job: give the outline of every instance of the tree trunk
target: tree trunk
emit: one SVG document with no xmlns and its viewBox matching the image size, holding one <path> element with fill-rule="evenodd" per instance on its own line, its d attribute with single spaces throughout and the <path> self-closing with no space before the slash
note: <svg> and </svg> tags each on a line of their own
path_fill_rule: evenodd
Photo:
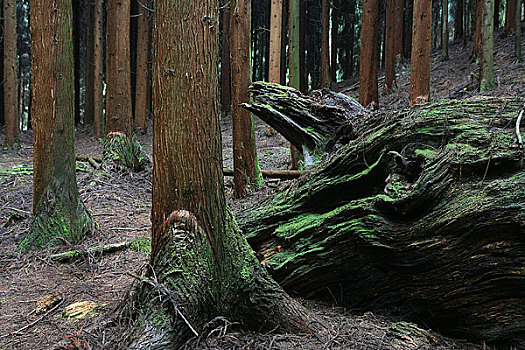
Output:
<svg viewBox="0 0 525 350">
<path fill-rule="evenodd" d="M 300 0 L 299 13 L 299 61 L 300 89 L 304 94 L 309 90 L 309 86 L 307 72 L 306 47 L 307 49 L 306 40 L 306 4 L 306 0 Z"/>
<path fill-rule="evenodd" d="M 321 77 L 320 88 L 329 88 L 331 84 L 330 77 L 330 56 L 329 39 L 330 33 L 329 29 L 330 23 L 330 5 L 329 0 L 322 0 L 322 18 L 321 22 L 322 30 L 322 36 L 321 59 Z"/>
<path fill-rule="evenodd" d="M 74 71 L 74 87 L 75 91 L 74 96 L 74 105 L 75 125 L 81 124 L 80 102 L 81 88 L 80 80 L 81 76 L 80 57 L 80 48 L 82 43 L 81 34 L 82 23 L 81 22 L 81 0 L 72 1 L 73 9 L 72 27 L 73 37 L 73 49 Z"/>
<path fill-rule="evenodd" d="M 132 133 L 131 104 L 130 56 L 130 43 L 129 39 L 130 31 L 130 0 L 123 0 L 119 1 L 109 1 L 107 9 L 107 65 L 106 80 L 107 84 L 106 111 L 106 135 L 113 132 L 119 132 L 131 137 Z"/>
<path fill-rule="evenodd" d="M 457 0 L 456 4 L 456 8 L 454 22 L 454 40 L 459 40 L 463 38 L 463 24 L 464 14 L 463 16 L 464 8 L 464 1 L 466 0 Z"/>
<path fill-rule="evenodd" d="M 504 28 L 504 32 L 507 36 L 511 35 L 513 30 L 515 27 L 515 21 L 516 5 L 517 0 L 507 0 L 506 9 L 505 21 Z"/>
<path fill-rule="evenodd" d="M 337 83 L 337 70 L 338 66 L 337 62 L 338 52 L 338 35 L 340 12 L 341 3 L 337 0 L 333 0 L 332 13 L 331 42 L 331 46 L 330 61 L 331 59 L 330 68 L 330 78 L 333 83 Z"/>
<path fill-rule="evenodd" d="M 103 92 L 104 72 L 103 67 L 104 35 L 104 25 L 103 21 L 104 15 L 104 11 L 103 0 L 94 0 L 94 18 L 92 19 L 93 23 L 94 46 L 93 59 L 93 85 L 88 89 L 92 89 L 93 97 L 93 116 L 95 137 L 98 139 L 104 136 L 104 107 Z"/>
<path fill-rule="evenodd" d="M 284 288 L 304 296 L 339 300 L 347 307 L 376 312 L 394 314 L 439 330 L 446 334 L 471 340 L 513 344 L 518 348 L 523 348 L 525 336 L 525 264 L 523 237 L 525 233 L 525 173 L 522 150 L 517 147 L 515 130 L 516 116 L 524 107 L 525 100 L 516 98 L 469 99 L 461 101 L 445 101 L 412 110 L 365 115 L 343 110 L 344 106 L 321 92 L 305 97 L 286 89 L 289 98 L 276 99 L 277 91 L 269 91 L 254 95 L 255 105 L 263 108 L 262 112 L 252 111 L 271 124 L 297 146 L 309 146 L 310 138 L 295 138 L 304 128 L 301 121 L 305 118 L 315 119 L 317 125 L 332 125 L 339 121 L 354 132 L 334 133 L 334 128 L 325 129 L 329 134 L 317 133 L 320 139 L 337 138 L 340 147 L 320 149 L 329 153 L 326 161 L 296 182 L 286 191 L 246 212 L 240 218 L 241 226 L 261 261 Z M 270 110 L 281 110 L 280 116 Z"/>
<path fill-rule="evenodd" d="M 148 92 L 150 85 L 148 81 L 148 64 L 150 45 L 149 46 L 150 30 L 150 21 L 149 21 L 151 5 L 149 1 L 139 1 L 138 8 L 139 16 L 137 26 L 136 70 L 135 93 L 135 120 L 136 128 L 145 134 L 147 131 L 147 118 L 149 113 Z"/>
<path fill-rule="evenodd" d="M 398 19 L 395 17 L 395 0 L 386 0 L 386 24 L 385 55 L 385 94 L 392 91 L 395 78 L 394 49 L 394 37 L 393 33 L 394 21 Z"/>
<path fill-rule="evenodd" d="M 74 145 L 74 73 L 72 27 L 72 3 L 68 0 L 33 0 L 31 4 L 31 22 L 33 66 L 32 64 L 33 94 L 32 112 L 34 136 L 33 140 L 34 154 L 33 221 L 28 234 L 20 244 L 21 249 L 25 250 L 37 247 L 47 247 L 67 242 L 73 244 L 78 242 L 95 227 L 80 198 L 76 182 L 76 167 Z"/>
<path fill-rule="evenodd" d="M 378 61 L 379 57 L 378 26 L 378 0 L 363 0 L 363 12 L 361 35 L 361 47 L 360 70 L 359 101 L 363 106 L 375 109 L 379 107 L 378 94 Z"/>
<path fill-rule="evenodd" d="M 221 111 L 224 116 L 231 111 L 231 79 L 230 56 L 230 34 L 229 30 L 230 26 L 230 1 L 222 1 L 226 4 L 223 5 L 223 22 L 222 43 L 221 66 Z M 261 56 L 261 51 L 257 53 Z M 257 66 L 254 65 L 255 70 Z"/>
<path fill-rule="evenodd" d="M 3 108 L 6 128 L 5 129 L 5 136 L 4 145 L 9 148 L 19 148 L 20 121 L 19 118 L 17 92 L 17 84 L 18 80 L 17 73 L 17 35 L 16 4 L 16 0 L 3 0 L 4 22 L 3 26 L 4 32 L 4 57 L 3 66 L 4 64 L 3 76 L 4 104 Z"/>
<path fill-rule="evenodd" d="M 448 56 L 448 44 L 449 40 L 448 21 L 448 0 L 442 0 L 442 59 L 443 61 L 447 61 L 449 57 Z"/>
<path fill-rule="evenodd" d="M 405 19 L 403 28 L 403 54 L 405 58 L 411 57 L 412 43 L 412 36 L 413 18 L 414 0 L 406 0 L 406 5 L 404 11 L 404 19 Z"/>
<path fill-rule="evenodd" d="M 494 43 L 493 38 L 493 29 L 494 21 L 493 23 L 494 0 L 479 0 L 482 1 L 482 12 L 481 47 L 480 72 L 480 92 L 488 91 L 496 87 L 494 71 L 494 62 L 493 47 Z"/>
<path fill-rule="evenodd" d="M 232 0 L 230 5 L 233 10 L 230 14 L 230 27 L 229 31 L 230 37 L 231 69 L 232 112 L 233 130 L 234 184 L 235 196 L 238 198 L 246 196 L 249 190 L 258 188 L 262 182 L 262 177 L 258 163 L 255 140 L 253 120 L 250 112 L 240 107 L 240 103 L 249 102 L 248 89 L 251 82 L 251 51 L 250 47 L 251 43 L 250 37 L 251 29 L 251 4 L 249 0 Z"/>
<path fill-rule="evenodd" d="M 430 0 L 414 0 L 412 45 L 409 104 L 414 105 L 424 103 L 430 101 L 430 62 L 431 40 L 431 32 L 432 4 Z"/>
<path fill-rule="evenodd" d="M 355 0 L 348 1 L 343 1 L 342 6 L 342 16 L 344 20 L 345 25 L 343 30 L 344 52 L 345 52 L 344 57 L 343 64 L 342 62 L 343 75 L 342 80 L 348 80 L 353 76 L 354 62 L 353 55 L 354 57 L 354 48 L 355 20 L 356 16 L 355 11 Z"/>
<path fill-rule="evenodd" d="M 280 326 L 285 330 L 307 330 L 309 318 L 304 308 L 287 296 L 258 263 L 227 208 L 223 188 L 217 78 L 216 26 L 218 22 L 217 3 L 212 1 L 201 3 L 188 0 L 164 0 L 156 2 L 155 19 L 154 90 L 155 108 L 154 152 L 151 268 L 136 290 L 124 311 L 132 312 L 139 321 L 131 339 L 121 339 L 121 346 L 137 349 L 157 349 L 178 348 L 188 337 L 200 333 L 207 322 L 218 316 L 241 321 L 246 325 L 256 329 Z M 172 73 L 166 74 L 166 62 L 171 62 Z"/>
<path fill-rule="evenodd" d="M 281 55 L 281 41 L 282 19 L 282 0 L 271 0 L 271 7 L 270 14 L 271 12 L 270 23 L 270 59 L 269 74 L 268 81 L 275 83 L 280 83 Z"/>
<path fill-rule="evenodd" d="M 473 46 L 473 50 L 471 58 L 472 61 L 475 61 L 481 56 L 480 53 L 482 42 L 481 44 L 482 37 L 483 23 L 482 18 L 483 14 L 484 2 L 486 0 L 475 0 L 477 4 L 476 7 L 476 26 Z"/>
<path fill-rule="evenodd" d="M 86 40 L 85 75 L 85 93 L 84 124 L 92 126 L 94 125 L 94 90 L 93 88 L 95 79 L 94 74 L 94 63 L 95 41 L 95 21 L 96 17 L 95 12 L 95 1 L 88 1 L 87 16 L 87 36 Z"/>
<path fill-rule="evenodd" d="M 495 0 L 494 11 L 494 30 L 495 30 L 499 29 L 500 25 L 500 19 L 499 15 L 500 11 L 500 0 Z"/>
<path fill-rule="evenodd" d="M 516 8 L 520 10 L 515 11 L 515 55 L 516 59 L 519 63 L 523 61 L 521 49 L 521 40 L 522 36 L 521 31 L 521 0 L 516 0 Z"/>
</svg>

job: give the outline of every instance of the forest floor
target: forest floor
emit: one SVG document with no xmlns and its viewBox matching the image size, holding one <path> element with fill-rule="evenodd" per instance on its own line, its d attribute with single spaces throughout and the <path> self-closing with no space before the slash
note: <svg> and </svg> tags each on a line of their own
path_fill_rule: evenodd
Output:
<svg viewBox="0 0 525 350">
<path fill-rule="evenodd" d="M 27 231 L 31 221 L 32 195 L 32 133 L 24 132 L 21 138 L 21 149 L 0 154 L 0 349 L 59 349 L 56 345 L 67 340 L 69 345 L 60 349 L 103 349 L 104 339 L 90 337 L 87 331 L 107 316 L 124 297 L 132 282 L 133 276 L 148 264 L 147 245 L 150 233 L 151 189 L 151 169 L 138 173 L 108 171 L 94 167 L 87 161 L 77 161 L 77 178 L 82 198 L 101 228 L 78 246 L 62 246 L 21 255 L 15 248 Z M 404 335 L 398 329 L 413 329 L 412 325 L 399 320 L 373 314 L 368 310 L 348 310 L 336 305 L 304 301 L 331 326 L 334 336 L 328 340 L 309 335 L 243 332 L 235 325 L 223 325 L 208 332 L 209 338 L 192 339 L 187 348 L 218 349 L 486 349 L 485 344 L 473 344 L 446 338 L 433 331 L 419 331 Z M 450 47 L 450 61 L 442 62 L 437 51 L 432 57 L 431 99 L 467 98 L 478 94 L 477 65 L 469 60 L 472 47 L 471 43 L 465 47 L 460 43 L 452 43 Z M 495 57 L 497 88 L 484 94 L 495 96 L 525 96 L 525 64 L 513 62 L 513 38 L 495 36 Z M 288 143 L 281 135 L 268 135 L 267 126 L 257 119 L 256 133 L 261 169 L 286 169 L 289 161 Z M 241 200 L 232 200 L 233 178 L 226 177 L 225 184 L 228 200 L 234 211 L 238 212 L 284 190 L 291 182 L 267 179 L 260 190 Z M 109 254 L 91 253 L 71 263 L 57 263 L 49 257 L 53 254 L 77 248 L 84 249 L 97 246 L 130 241 L 136 242 L 130 248 Z M 407 107 L 410 67 L 404 64 L 398 72 L 396 91 L 385 96 L 380 88 L 380 108 L 399 109 Z M 102 144 L 95 140 L 90 130 L 78 127 L 76 143 L 77 156 L 101 158 Z M 82 319 L 63 317 L 65 307 L 78 301 L 92 301 L 97 308 Z M 231 168 L 232 159 L 231 144 L 231 117 L 225 116 L 222 122 L 225 167 Z M 59 295 L 62 301 L 52 309 L 40 315 L 35 312 L 37 300 L 49 294 Z M 335 89 L 356 97 L 357 87 L 353 81 L 336 84 Z M 137 135 L 146 153 L 151 156 L 152 148 L 151 134 Z"/>
</svg>

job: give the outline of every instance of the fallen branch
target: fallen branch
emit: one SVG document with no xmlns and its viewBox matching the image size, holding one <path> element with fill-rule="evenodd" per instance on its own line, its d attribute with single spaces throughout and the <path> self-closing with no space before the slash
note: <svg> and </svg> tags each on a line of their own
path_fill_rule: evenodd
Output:
<svg viewBox="0 0 525 350">
<path fill-rule="evenodd" d="M 524 111 L 523 109 L 520 113 L 516 122 L 516 134 L 519 148 L 522 149 L 523 147 L 523 142 L 520 131 L 520 124 Z"/>
<path fill-rule="evenodd" d="M 263 177 L 268 178 L 292 179 L 294 179 L 300 177 L 303 173 L 302 171 L 294 170 L 261 170 Z M 235 174 L 234 173 L 233 169 L 225 168 L 223 171 L 224 176 L 232 176 Z"/>
<path fill-rule="evenodd" d="M 106 254 L 115 252 L 123 250 L 127 248 L 133 244 L 137 240 L 132 240 L 134 241 L 129 241 L 111 244 L 98 246 L 85 249 L 79 249 L 73 250 L 51 255 L 50 258 L 55 261 L 63 263 L 71 261 L 87 255 L 96 253 L 101 254 Z"/>
</svg>

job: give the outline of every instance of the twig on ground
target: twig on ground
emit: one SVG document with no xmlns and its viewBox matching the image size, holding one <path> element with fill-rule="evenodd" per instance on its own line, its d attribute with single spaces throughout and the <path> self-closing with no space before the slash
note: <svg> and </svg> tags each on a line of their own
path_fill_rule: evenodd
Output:
<svg viewBox="0 0 525 350">
<path fill-rule="evenodd" d="M 521 120 L 524 112 L 524 110 L 522 110 L 519 115 L 516 122 L 516 134 L 518 142 L 518 145 L 520 149 L 523 149 L 523 141 L 521 136 L 520 127 Z"/>
</svg>

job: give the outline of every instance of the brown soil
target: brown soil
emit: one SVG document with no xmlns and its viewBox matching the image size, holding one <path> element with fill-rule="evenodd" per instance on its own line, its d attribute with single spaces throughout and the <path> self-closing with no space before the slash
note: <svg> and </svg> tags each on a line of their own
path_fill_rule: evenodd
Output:
<svg viewBox="0 0 525 350">
<path fill-rule="evenodd" d="M 16 249 L 17 244 L 26 233 L 31 220 L 32 188 L 32 174 L 0 174 L 0 349 L 54 349 L 59 342 L 70 344 L 68 349 L 104 349 L 105 339 L 93 337 L 86 331 L 105 318 L 123 297 L 133 279 L 129 273 L 138 273 L 147 263 L 148 255 L 138 249 L 128 249 L 107 255 L 91 254 L 73 263 L 59 264 L 50 259 L 51 254 L 78 248 L 85 248 L 150 236 L 151 186 L 151 168 L 141 173 L 113 172 L 93 168 L 88 162 L 78 162 L 77 178 L 82 198 L 100 226 L 99 230 L 88 238 L 79 247 L 63 246 L 22 255 Z M 240 327 L 222 319 L 212 322 L 201 338 L 191 340 L 186 347 L 190 349 L 415 349 L 482 349 L 482 344 L 475 345 L 447 339 L 434 332 L 424 332 L 416 337 L 395 336 L 397 321 L 369 313 L 357 312 L 330 305 L 307 302 L 330 325 L 332 337 L 325 339 L 310 335 L 242 332 Z M 450 61 L 441 62 L 438 54 L 432 60 L 432 99 L 451 98 L 467 98 L 477 94 L 476 64 L 469 62 L 471 47 L 463 47 L 461 43 L 453 43 L 450 47 Z M 496 37 L 495 53 L 497 88 L 485 94 L 502 96 L 525 95 L 525 63 L 514 63 L 512 46 L 513 38 Z M 280 135 L 268 135 L 266 126 L 257 119 L 256 132 L 261 169 L 286 169 L 289 161 L 287 141 Z M 289 181 L 267 180 L 261 189 L 244 199 L 234 201 L 232 197 L 233 185 L 231 178 L 225 178 L 226 193 L 231 206 L 237 212 L 281 191 L 289 185 Z M 32 168 L 31 131 L 22 134 L 22 149 L 0 153 L 0 171 L 15 167 Z M 397 78 L 397 91 L 380 97 L 381 108 L 398 109 L 407 107 L 410 66 L 404 65 Z M 101 158 L 102 144 L 94 139 L 90 130 L 81 128 L 77 132 L 77 155 Z M 69 320 L 61 316 L 65 306 L 73 302 L 92 300 L 99 305 L 95 313 L 80 320 Z M 59 293 L 65 300 L 48 314 L 36 315 L 33 311 L 39 298 L 52 293 Z M 227 115 L 222 121 L 225 167 L 231 168 L 231 119 Z M 152 140 L 150 134 L 138 136 L 146 153 L 151 155 Z M 358 91 L 351 81 L 337 84 L 337 89 L 355 95 Z"/>
</svg>

